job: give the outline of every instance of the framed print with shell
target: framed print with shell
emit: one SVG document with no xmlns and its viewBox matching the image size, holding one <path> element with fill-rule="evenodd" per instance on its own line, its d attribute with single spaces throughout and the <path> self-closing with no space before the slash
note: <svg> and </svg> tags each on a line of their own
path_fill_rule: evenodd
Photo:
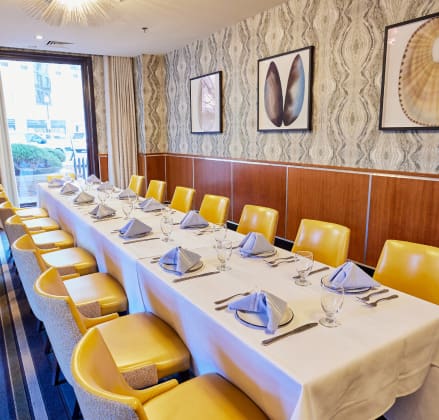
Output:
<svg viewBox="0 0 439 420">
<path fill-rule="evenodd" d="M 257 127 L 258 131 L 279 131 L 302 130 L 311 130 L 312 86 L 313 46 L 300 49 L 265 58 L 258 60 L 258 102 Z"/>
<path fill-rule="evenodd" d="M 382 78 L 379 129 L 384 130 L 406 130 L 439 129 L 439 13 L 396 24 L 385 27 L 385 39 Z"/>
<path fill-rule="evenodd" d="M 204 133 L 218 133 L 222 132 L 222 71 L 215 72 L 190 79 L 190 96 L 191 118 L 191 133 L 203 134 Z"/>
</svg>

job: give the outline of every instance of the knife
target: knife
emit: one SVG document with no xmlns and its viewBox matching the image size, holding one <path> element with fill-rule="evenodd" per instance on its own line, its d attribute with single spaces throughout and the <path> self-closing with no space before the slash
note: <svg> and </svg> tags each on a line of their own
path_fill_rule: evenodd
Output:
<svg viewBox="0 0 439 420">
<path fill-rule="evenodd" d="M 312 275 L 320 272 L 325 271 L 330 269 L 330 267 L 326 266 L 324 267 L 323 267 L 319 269 L 314 270 L 308 273 L 310 274 L 307 275 Z M 294 278 L 298 278 L 301 276 L 297 275 L 295 276 L 292 277 Z"/>
<path fill-rule="evenodd" d="M 301 332 L 317 326 L 318 325 L 317 321 L 312 323 L 308 323 L 289 331 L 271 338 L 263 340 L 261 343 L 264 345 L 268 345 L 276 341 L 281 338 Z"/>
<path fill-rule="evenodd" d="M 158 237 L 154 237 L 152 238 L 145 238 L 141 239 L 133 240 L 124 241 L 123 244 L 129 244 L 138 242 L 154 240 L 161 239 Z"/>
<path fill-rule="evenodd" d="M 173 280 L 174 283 L 179 282 L 195 278 L 202 277 L 219 273 L 221 272 L 218 270 L 214 271 L 206 272 L 200 274 L 188 276 L 181 277 Z"/>
</svg>

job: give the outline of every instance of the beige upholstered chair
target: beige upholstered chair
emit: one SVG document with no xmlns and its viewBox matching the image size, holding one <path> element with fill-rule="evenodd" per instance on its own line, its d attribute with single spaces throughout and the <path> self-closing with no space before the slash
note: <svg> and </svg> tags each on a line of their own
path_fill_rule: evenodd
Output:
<svg viewBox="0 0 439 420">
<path fill-rule="evenodd" d="M 48 269 L 35 281 L 36 302 L 54 351 L 60 366 L 69 383 L 72 383 L 70 367 L 71 355 L 74 347 L 84 333 L 94 326 L 99 329 L 119 369 L 125 376 L 132 386 L 139 388 L 153 384 L 159 379 L 174 373 L 185 371 L 190 367 L 190 355 L 185 345 L 174 331 L 165 323 L 153 314 L 144 312 L 132 314 L 120 317 L 116 314 L 112 314 L 102 317 L 90 318 L 85 316 L 77 309 L 70 296 L 64 282 L 60 278 L 55 269 Z"/>
</svg>

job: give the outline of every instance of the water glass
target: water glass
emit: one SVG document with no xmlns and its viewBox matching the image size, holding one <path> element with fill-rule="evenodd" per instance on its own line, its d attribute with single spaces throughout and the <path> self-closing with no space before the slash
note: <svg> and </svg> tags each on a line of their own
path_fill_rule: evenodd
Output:
<svg viewBox="0 0 439 420">
<path fill-rule="evenodd" d="M 216 268 L 220 271 L 226 271 L 230 270 L 230 266 L 227 265 L 227 263 L 231 257 L 232 251 L 232 242 L 229 240 L 223 239 L 225 240 L 216 240 L 215 242 L 215 246 L 217 254 L 217 257 L 220 263 L 220 265 Z"/>
<path fill-rule="evenodd" d="M 223 223 L 225 224 L 215 224 L 213 225 L 214 237 L 215 241 L 222 241 L 226 239 L 228 230 L 227 228 L 227 224 Z"/>
<path fill-rule="evenodd" d="M 106 201 L 108 197 L 108 192 L 105 190 L 100 190 L 97 192 L 98 200 L 99 200 L 101 204 L 105 204 Z"/>
<path fill-rule="evenodd" d="M 325 313 L 325 317 L 321 318 L 318 322 L 322 325 L 330 328 L 339 326 L 340 322 L 336 318 L 336 316 L 340 311 L 342 307 L 344 299 L 344 291 L 343 287 L 333 288 L 326 287 L 322 283 L 321 288 L 321 307 Z"/>
<path fill-rule="evenodd" d="M 131 217 L 133 210 L 134 205 L 132 202 L 126 201 L 122 204 L 122 212 L 123 212 L 125 216 L 124 219 L 128 219 Z"/>
<path fill-rule="evenodd" d="M 296 251 L 297 260 L 295 262 L 295 267 L 299 276 L 295 280 L 295 284 L 302 286 L 307 286 L 311 284 L 307 279 L 307 277 L 313 266 L 313 253 L 309 251 Z"/>
<path fill-rule="evenodd" d="M 164 213 L 161 219 L 160 224 L 161 230 L 164 236 L 163 237 L 163 241 L 166 242 L 173 241 L 170 237 L 171 234 L 173 229 L 173 220 L 171 214 Z"/>
</svg>

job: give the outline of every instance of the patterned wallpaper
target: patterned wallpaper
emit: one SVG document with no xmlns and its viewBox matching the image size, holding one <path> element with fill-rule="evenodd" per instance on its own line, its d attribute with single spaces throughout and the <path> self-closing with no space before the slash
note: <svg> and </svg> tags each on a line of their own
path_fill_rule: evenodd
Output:
<svg viewBox="0 0 439 420">
<path fill-rule="evenodd" d="M 104 61 L 102 56 L 92 56 L 93 77 L 94 95 L 95 107 L 96 125 L 98 148 L 99 153 L 104 154 L 108 153 L 108 149 L 106 131 L 106 116 L 105 93 L 104 70 Z"/>
<path fill-rule="evenodd" d="M 438 0 L 292 0 L 258 15 L 166 55 L 166 89 L 168 152 L 220 157 L 264 160 L 414 172 L 439 173 L 439 136 L 437 132 L 385 132 L 378 130 L 384 31 L 385 26 L 439 11 Z M 261 133 L 257 131 L 256 109 L 257 91 L 257 59 L 305 47 L 315 45 L 314 67 L 312 132 L 287 132 Z M 219 70 L 223 70 L 224 133 L 212 135 L 191 135 L 190 127 L 189 78 Z M 148 139 L 148 151 L 166 151 L 161 133 Z"/>
</svg>

